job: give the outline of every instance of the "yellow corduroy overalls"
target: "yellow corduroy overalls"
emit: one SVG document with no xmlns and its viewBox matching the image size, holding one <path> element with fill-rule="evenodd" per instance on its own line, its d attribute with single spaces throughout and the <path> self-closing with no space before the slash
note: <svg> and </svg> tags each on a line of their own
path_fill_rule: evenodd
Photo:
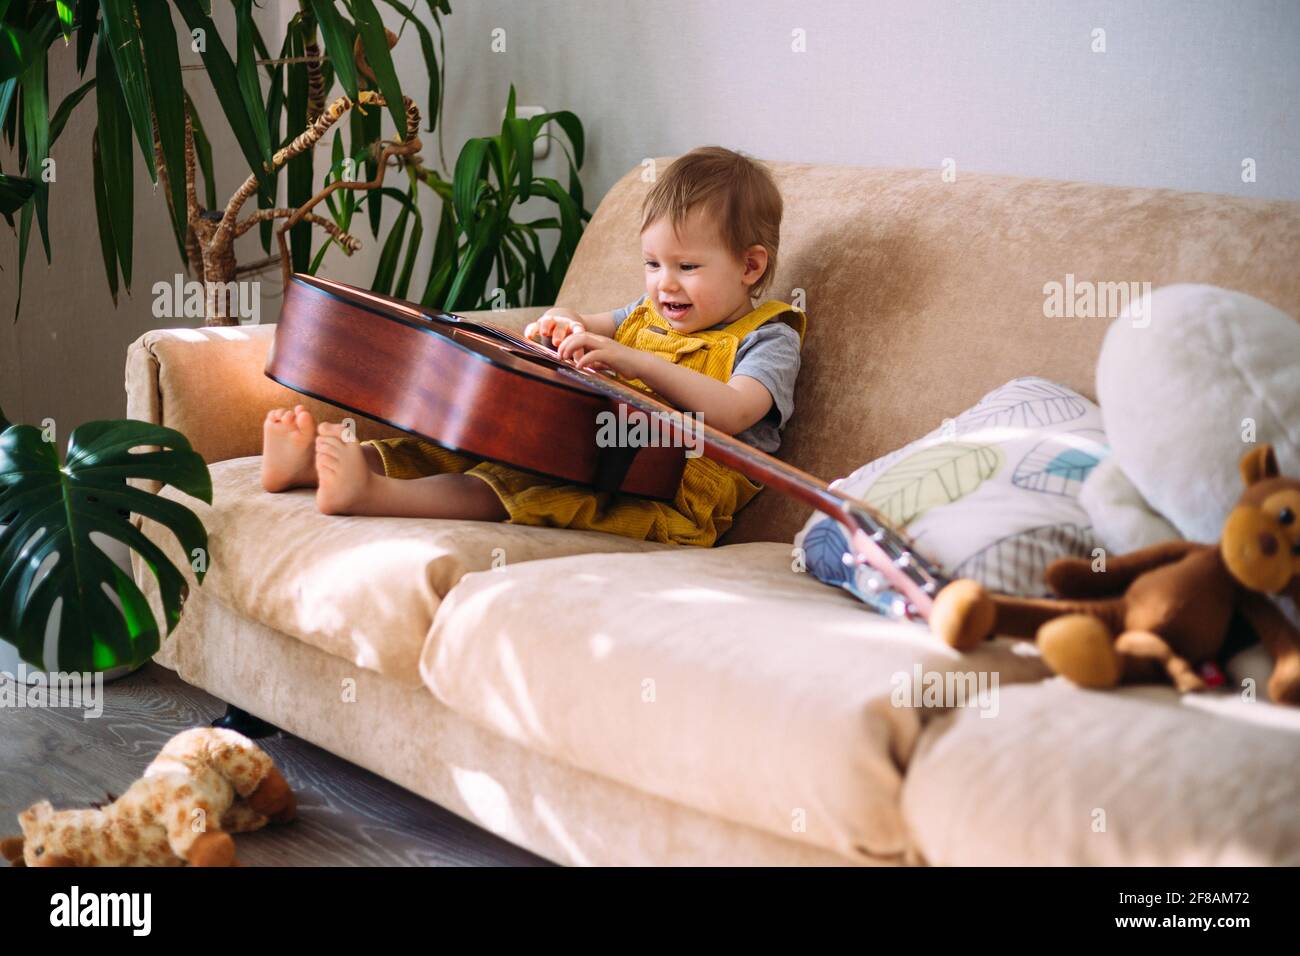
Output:
<svg viewBox="0 0 1300 956">
<path fill-rule="evenodd" d="M 469 473 L 483 479 L 497 492 L 511 523 L 601 531 L 643 540 L 709 547 L 730 527 L 735 516 L 763 487 L 729 467 L 702 456 L 688 458 L 676 497 L 672 503 L 611 492 L 603 492 L 453 452 L 414 436 L 366 441 L 378 450 L 388 477 L 407 479 L 442 473 Z M 664 359 L 725 382 L 730 378 L 741 339 L 768 321 L 780 317 L 798 331 L 801 345 L 806 331 L 806 316 L 786 303 L 771 299 L 724 328 L 683 334 L 671 328 L 646 299 L 619 325 L 614 338 L 623 345 L 655 353 Z M 630 384 L 645 389 L 645 384 L 636 379 Z"/>
</svg>

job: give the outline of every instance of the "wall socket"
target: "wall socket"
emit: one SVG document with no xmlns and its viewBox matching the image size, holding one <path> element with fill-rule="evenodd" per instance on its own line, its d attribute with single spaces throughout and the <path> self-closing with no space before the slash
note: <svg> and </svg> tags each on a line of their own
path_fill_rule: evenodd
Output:
<svg viewBox="0 0 1300 956">
<path fill-rule="evenodd" d="M 533 159 L 544 159 L 549 155 L 550 147 L 551 122 L 547 121 L 542 128 L 538 139 L 534 141 Z M 539 106 L 524 106 L 516 105 L 516 117 L 522 119 L 529 119 L 547 112 L 546 108 Z M 501 116 L 503 121 L 505 117 L 504 107 Z"/>
</svg>

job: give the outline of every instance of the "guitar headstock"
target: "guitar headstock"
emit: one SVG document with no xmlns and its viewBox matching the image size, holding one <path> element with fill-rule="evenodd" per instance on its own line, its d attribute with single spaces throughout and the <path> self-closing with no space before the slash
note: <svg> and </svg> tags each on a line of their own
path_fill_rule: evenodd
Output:
<svg viewBox="0 0 1300 956">
<path fill-rule="evenodd" d="M 840 494 L 842 514 L 839 518 L 849 532 L 849 544 L 853 554 L 845 556 L 845 563 L 871 568 L 867 581 L 869 588 L 883 597 L 886 591 L 895 591 L 894 598 L 884 605 L 891 616 L 901 619 L 928 619 L 934 597 L 951 580 L 943 571 L 916 551 L 910 541 L 901 533 L 893 529 L 885 519 L 864 502 Z"/>
</svg>

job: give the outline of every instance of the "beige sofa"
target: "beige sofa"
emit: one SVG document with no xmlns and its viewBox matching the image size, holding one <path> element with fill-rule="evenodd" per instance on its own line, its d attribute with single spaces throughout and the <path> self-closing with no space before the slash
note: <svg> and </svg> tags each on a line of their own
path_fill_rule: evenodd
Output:
<svg viewBox="0 0 1300 956">
<path fill-rule="evenodd" d="M 151 331 L 131 345 L 127 363 L 128 415 L 182 430 L 212 466 L 214 504 L 186 499 L 210 530 L 210 570 L 156 659 L 191 683 L 408 788 L 551 860 L 579 864 L 1085 864 L 1300 863 L 1300 712 L 1221 696 L 1181 700 L 1162 687 L 1093 694 L 1049 678 L 1030 648 L 1001 640 L 965 659 L 938 644 L 918 625 L 888 621 L 792 567 L 791 541 L 805 511 L 767 489 L 713 550 L 678 549 L 590 533 L 459 521 L 320 516 L 310 490 L 268 495 L 258 485 L 260 426 L 267 409 L 302 399 L 262 376 L 274 325 Z M 951 184 L 936 171 L 775 164 L 787 211 L 774 295 L 803 290 L 810 322 L 794 417 L 781 455 L 828 480 L 924 433 L 1009 378 L 1037 373 L 1092 395 L 1094 364 L 1106 319 L 1045 319 L 1043 285 L 1073 276 L 1097 281 L 1206 282 L 1241 289 L 1300 316 L 1300 209 L 1290 203 L 961 173 Z M 603 199 L 579 248 L 558 303 L 590 311 L 625 304 L 641 290 L 637 211 L 646 186 L 635 169 Z M 928 671 L 998 673 L 998 713 L 892 707 L 891 675 L 920 665 Z M 481 314 L 480 319 L 518 330 L 539 308 Z M 176 540 L 146 520 L 144 529 L 182 564 Z M 137 578 L 157 602 L 152 576 L 136 562 Z M 362 438 L 391 433 L 363 421 Z M 306 403 L 336 421 L 340 410 Z"/>
</svg>

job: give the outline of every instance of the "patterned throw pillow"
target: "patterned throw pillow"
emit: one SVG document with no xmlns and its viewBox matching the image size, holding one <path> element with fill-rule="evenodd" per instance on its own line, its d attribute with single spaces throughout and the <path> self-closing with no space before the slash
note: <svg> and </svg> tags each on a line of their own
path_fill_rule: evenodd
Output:
<svg viewBox="0 0 1300 956">
<path fill-rule="evenodd" d="M 1045 568 L 1055 559 L 1067 556 L 1091 557 L 1098 544 L 1078 498 L 1079 488 L 1094 466 L 1109 453 L 1098 406 L 1067 387 L 1036 377 L 1017 378 L 986 395 L 979 403 L 926 436 L 831 483 L 831 487 L 870 504 L 912 539 L 918 551 L 952 576 L 973 578 L 992 591 L 1046 597 Z M 869 568 L 846 565 L 847 539 L 840 524 L 816 511 L 795 538 L 810 572 L 825 583 L 844 588 L 883 612 L 898 599 Z"/>
</svg>

